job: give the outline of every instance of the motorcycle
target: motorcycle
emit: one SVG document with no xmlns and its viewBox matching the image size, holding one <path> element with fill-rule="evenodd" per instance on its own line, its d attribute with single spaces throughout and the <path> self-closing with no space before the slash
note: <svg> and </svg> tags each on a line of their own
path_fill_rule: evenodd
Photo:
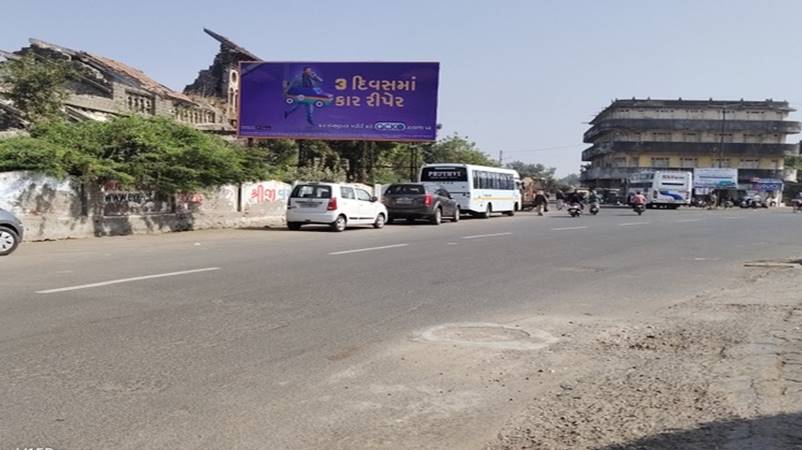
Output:
<svg viewBox="0 0 802 450">
<path fill-rule="evenodd" d="M 578 204 L 571 204 L 567 206 L 567 210 L 570 216 L 573 217 L 578 217 L 582 214 L 582 210 L 580 205 Z"/>
<path fill-rule="evenodd" d="M 644 204 L 634 204 L 632 207 L 635 212 L 640 216 L 645 210 L 646 209 Z"/>
<path fill-rule="evenodd" d="M 589 213 L 594 216 L 598 214 L 600 210 L 599 205 L 597 202 L 594 202 L 589 205 Z"/>
</svg>

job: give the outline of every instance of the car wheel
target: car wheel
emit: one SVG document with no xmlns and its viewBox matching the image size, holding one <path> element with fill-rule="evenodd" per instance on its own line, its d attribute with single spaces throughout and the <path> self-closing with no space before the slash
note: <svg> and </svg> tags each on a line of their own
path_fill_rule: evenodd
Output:
<svg viewBox="0 0 802 450">
<path fill-rule="evenodd" d="M 377 217 L 373 225 L 374 228 L 379 229 L 384 227 L 385 223 L 385 215 L 381 212 Z"/>
<path fill-rule="evenodd" d="M 487 219 L 491 217 L 492 211 L 492 207 L 489 203 L 486 207 L 486 209 L 481 215 L 482 218 Z"/>
<path fill-rule="evenodd" d="M 10 255 L 17 247 L 19 244 L 19 239 L 18 234 L 14 231 L 10 229 L 6 228 L 0 228 L 0 256 Z"/>
<path fill-rule="evenodd" d="M 337 217 L 337 219 L 331 224 L 331 228 L 336 232 L 344 232 L 347 226 L 347 220 L 345 216 L 341 215 Z"/>
<path fill-rule="evenodd" d="M 458 205 L 455 209 L 455 213 L 453 219 L 452 219 L 455 223 L 460 221 L 460 216 L 461 212 L 459 207 Z"/>
<path fill-rule="evenodd" d="M 518 208 L 518 206 L 516 203 L 514 206 L 514 209 L 505 213 L 508 216 L 514 216 Z"/>
<path fill-rule="evenodd" d="M 438 207 L 439 208 L 436 208 L 433 215 L 430 220 L 433 225 L 440 225 L 442 221 L 442 209 Z"/>
<path fill-rule="evenodd" d="M 290 230 L 296 231 L 301 229 L 302 224 L 301 223 L 293 222 L 288 222 L 287 224 L 287 228 Z"/>
</svg>

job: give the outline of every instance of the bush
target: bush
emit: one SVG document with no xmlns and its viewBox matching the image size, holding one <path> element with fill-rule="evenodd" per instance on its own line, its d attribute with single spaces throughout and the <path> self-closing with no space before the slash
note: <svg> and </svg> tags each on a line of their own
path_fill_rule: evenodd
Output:
<svg viewBox="0 0 802 450">
<path fill-rule="evenodd" d="M 78 177 L 87 182 L 101 183 L 115 180 L 123 186 L 168 194 L 185 191 L 193 191 L 228 184 L 262 179 L 268 174 L 265 161 L 242 147 L 164 118 L 144 118 L 133 116 L 114 119 L 109 122 L 43 123 L 34 127 L 29 138 L 12 138 L 0 142 L 0 170 L 37 170 L 53 175 L 70 175 Z"/>
</svg>

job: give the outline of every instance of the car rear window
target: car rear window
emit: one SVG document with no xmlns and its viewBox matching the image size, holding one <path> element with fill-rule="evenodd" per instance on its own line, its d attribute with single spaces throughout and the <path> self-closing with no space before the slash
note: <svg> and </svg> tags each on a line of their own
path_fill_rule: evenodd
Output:
<svg viewBox="0 0 802 450">
<path fill-rule="evenodd" d="M 331 187 L 324 185 L 297 185 L 293 190 L 291 196 L 293 198 L 331 198 Z"/>
<path fill-rule="evenodd" d="M 425 194 L 425 187 L 418 185 L 391 185 L 385 192 L 386 195 L 420 195 Z"/>
</svg>

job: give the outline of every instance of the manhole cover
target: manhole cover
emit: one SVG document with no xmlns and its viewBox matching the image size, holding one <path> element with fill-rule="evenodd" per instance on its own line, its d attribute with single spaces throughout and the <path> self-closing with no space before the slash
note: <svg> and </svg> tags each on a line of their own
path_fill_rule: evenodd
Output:
<svg viewBox="0 0 802 450">
<path fill-rule="evenodd" d="M 498 349 L 521 350 L 533 350 L 543 348 L 558 340 L 550 334 L 542 330 L 526 331 L 490 323 L 463 323 L 461 324 L 449 324 L 437 326 L 423 332 L 421 336 L 424 340 L 432 342 L 441 342 Z"/>
</svg>

